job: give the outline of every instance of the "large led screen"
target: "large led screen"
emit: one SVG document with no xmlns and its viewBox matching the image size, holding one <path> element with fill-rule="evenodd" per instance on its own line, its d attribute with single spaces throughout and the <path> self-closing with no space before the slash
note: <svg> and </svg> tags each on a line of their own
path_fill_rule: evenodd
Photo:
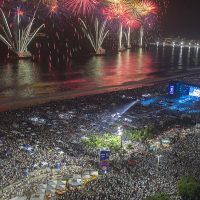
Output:
<svg viewBox="0 0 200 200">
<path fill-rule="evenodd" d="M 189 91 L 189 95 L 192 96 L 196 97 L 200 97 L 200 88 L 192 87 L 190 87 Z"/>
</svg>

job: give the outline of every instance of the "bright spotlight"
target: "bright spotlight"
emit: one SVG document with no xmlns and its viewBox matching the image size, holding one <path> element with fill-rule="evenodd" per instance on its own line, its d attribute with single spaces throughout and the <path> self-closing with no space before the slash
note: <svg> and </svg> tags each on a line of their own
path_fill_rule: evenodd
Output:
<svg viewBox="0 0 200 200">
<path fill-rule="evenodd" d="M 118 126 L 118 135 L 122 135 L 122 127 L 120 126 Z"/>
</svg>

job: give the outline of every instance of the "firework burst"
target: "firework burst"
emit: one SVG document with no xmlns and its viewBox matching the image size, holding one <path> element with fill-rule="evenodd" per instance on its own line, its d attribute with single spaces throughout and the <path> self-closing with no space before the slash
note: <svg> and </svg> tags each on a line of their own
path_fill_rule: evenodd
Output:
<svg viewBox="0 0 200 200">
<path fill-rule="evenodd" d="M 73 13 L 75 15 L 86 15 L 92 12 L 96 7 L 99 3 L 99 0 L 63 0 L 63 4 L 64 4 L 66 9 Z"/>
<path fill-rule="evenodd" d="M 129 15 L 128 15 L 123 18 L 122 17 L 122 22 L 125 27 L 129 27 L 133 29 L 136 29 L 140 27 L 141 25 L 140 19 L 136 16 L 138 15 L 131 14 Z"/>
<path fill-rule="evenodd" d="M 134 14 L 138 16 L 139 21 L 140 19 L 140 24 L 141 24 L 139 33 L 140 35 L 139 42 L 139 46 L 142 47 L 143 45 L 144 29 L 145 23 L 149 20 L 147 20 L 150 16 L 155 15 L 158 13 L 158 8 L 156 3 L 150 0 L 132 0 L 132 3 L 131 1 L 130 5 Z"/>
<path fill-rule="evenodd" d="M 127 17 L 127 15 L 129 15 L 131 10 L 130 9 L 128 5 L 123 1 L 118 0 L 115 0 L 111 1 L 105 8 L 104 7 L 102 11 L 103 15 L 105 15 L 109 20 L 116 19 L 122 20 L 122 19 Z"/>
<path fill-rule="evenodd" d="M 154 1 L 148 0 L 133 0 L 131 4 L 133 11 L 138 15 L 142 17 L 145 17 L 151 14 L 157 14 L 158 12 L 158 8 L 156 4 L 157 3 L 152 2 Z"/>
<path fill-rule="evenodd" d="M 45 5 L 50 6 L 54 5 L 56 2 L 57 4 L 57 0 L 41 0 L 41 3 Z"/>
<path fill-rule="evenodd" d="M 48 8 L 50 12 L 50 14 L 56 13 L 58 9 L 58 0 L 39 0 L 39 2 L 38 1 L 38 0 L 35 2 L 39 3 L 40 3 Z"/>
<path fill-rule="evenodd" d="M 140 21 L 139 20 L 136 15 L 132 15 L 125 17 L 123 20 L 123 24 L 126 28 L 127 27 L 125 31 L 124 32 L 125 37 L 127 45 L 127 48 L 131 48 L 131 29 L 138 29 L 141 25 Z"/>
<path fill-rule="evenodd" d="M 123 43 L 122 45 L 123 31 L 123 19 L 127 18 L 130 14 L 131 10 L 126 2 L 122 0 L 110 0 L 105 8 L 103 8 L 102 12 L 109 20 L 113 20 L 115 19 L 119 21 L 119 25 L 118 40 L 118 50 L 120 51 L 124 50 Z"/>
</svg>

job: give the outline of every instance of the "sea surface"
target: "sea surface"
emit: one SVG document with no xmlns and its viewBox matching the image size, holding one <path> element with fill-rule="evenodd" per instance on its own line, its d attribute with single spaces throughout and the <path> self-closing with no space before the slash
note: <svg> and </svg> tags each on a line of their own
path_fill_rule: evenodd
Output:
<svg viewBox="0 0 200 200">
<path fill-rule="evenodd" d="M 200 50 L 196 48 L 164 47 L 152 47 L 145 49 L 141 49 L 128 50 L 120 53 L 110 54 L 103 56 L 93 56 L 85 58 L 77 58 L 67 62 L 58 61 L 56 64 L 45 62 L 46 58 L 40 58 L 40 60 L 36 62 L 29 60 L 7 61 L 0 65 L 0 110 L 4 110 L 16 107 L 21 107 L 33 103 L 39 103 L 49 101 L 47 100 L 70 98 L 74 96 L 96 93 L 104 91 L 110 91 L 119 89 L 136 87 L 139 85 L 156 81 L 163 79 L 173 79 L 174 76 L 184 75 L 186 74 L 200 72 Z"/>
</svg>

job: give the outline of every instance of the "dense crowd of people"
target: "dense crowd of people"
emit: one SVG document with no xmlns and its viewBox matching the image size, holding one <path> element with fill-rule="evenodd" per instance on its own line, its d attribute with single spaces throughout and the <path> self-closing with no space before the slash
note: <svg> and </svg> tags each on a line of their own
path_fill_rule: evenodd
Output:
<svg viewBox="0 0 200 200">
<path fill-rule="evenodd" d="M 116 131 L 116 125 L 120 125 L 126 128 L 137 128 L 142 127 L 148 123 L 156 123 L 161 120 L 166 122 L 170 118 L 176 119 L 173 113 L 167 111 L 157 112 L 159 107 L 148 107 L 144 106 L 139 103 L 125 112 L 123 118 L 118 119 L 113 118 L 113 114 L 121 112 L 125 105 L 136 99 L 140 99 L 147 92 L 155 96 L 166 94 L 167 88 L 166 84 L 152 86 L 133 90 L 114 92 L 107 94 L 97 95 L 69 100 L 37 106 L 21 110 L 6 112 L 0 114 L 0 184 L 2 191 L 8 186 L 13 184 L 19 180 L 23 181 L 28 174 L 38 170 L 47 168 L 61 170 L 71 166 L 81 166 L 82 169 L 91 169 L 98 168 L 99 154 L 97 150 L 90 150 L 85 148 L 80 141 L 81 138 L 89 134 L 99 134 Z M 82 200 L 106 199 L 110 200 L 115 199 L 142 199 L 157 191 L 165 191 L 175 197 L 177 193 L 176 184 L 179 177 L 183 175 L 191 174 L 200 180 L 200 175 L 198 171 L 200 163 L 200 138 L 197 127 L 193 133 L 193 129 L 171 128 L 167 134 L 184 133 L 186 136 L 175 143 L 170 150 L 161 150 L 157 153 L 161 154 L 160 162 L 155 154 L 139 154 L 136 166 L 128 166 L 127 160 L 136 155 L 131 153 L 119 154 L 113 154 L 111 157 L 111 166 L 108 173 L 81 190 L 74 190 L 70 192 L 66 192 L 60 199 L 84 199 Z M 132 121 L 122 120 L 129 117 Z"/>
<path fill-rule="evenodd" d="M 156 155 L 154 154 L 141 155 L 140 160 L 134 167 L 128 167 L 126 160 L 127 160 L 126 156 L 122 159 L 119 158 L 115 160 L 117 168 L 112 168 L 110 172 L 106 175 L 102 176 L 102 178 L 88 186 L 85 190 L 75 191 L 68 193 L 58 199 L 81 199 L 86 200 L 100 199 L 104 200 L 117 199 L 121 200 L 122 199 L 144 199 L 154 193 L 159 191 L 165 192 L 171 195 L 171 199 L 178 199 L 177 190 L 177 182 L 181 176 L 186 176 L 190 175 L 200 180 L 199 168 L 200 160 L 200 133 L 199 129 L 189 129 L 185 130 L 177 129 L 173 129 L 168 132 L 168 135 L 176 133 L 181 132 L 181 135 L 185 137 L 181 139 L 175 144 L 173 145 L 171 150 L 160 150 L 161 157 L 159 163 Z"/>
</svg>

